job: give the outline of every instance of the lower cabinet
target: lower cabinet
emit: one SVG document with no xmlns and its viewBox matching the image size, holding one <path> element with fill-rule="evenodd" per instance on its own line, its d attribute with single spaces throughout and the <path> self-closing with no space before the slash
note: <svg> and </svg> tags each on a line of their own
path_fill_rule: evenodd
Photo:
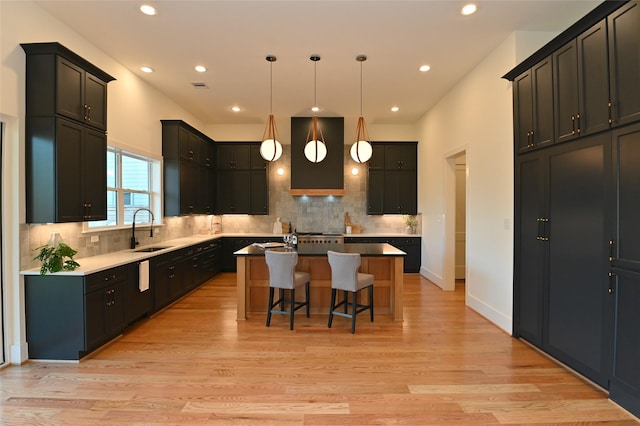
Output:
<svg viewBox="0 0 640 426">
<path fill-rule="evenodd" d="M 236 257 L 233 253 L 248 245 L 258 242 L 277 241 L 281 241 L 281 236 L 275 235 L 271 238 L 267 237 L 227 237 L 223 238 L 222 257 L 222 271 L 227 272 L 236 272 L 237 266 Z"/>
<path fill-rule="evenodd" d="M 421 237 L 417 236 L 408 236 L 406 237 L 345 237 L 345 243 L 388 243 L 403 251 L 407 254 L 404 260 L 404 273 L 416 273 L 420 271 L 421 257 Z"/>
<path fill-rule="evenodd" d="M 126 285 L 125 292 L 125 314 L 126 322 L 128 325 L 150 314 L 153 308 L 153 301 L 152 286 L 150 285 L 149 289 L 142 291 L 140 290 L 139 279 L 139 268 L 140 262 L 138 262 L 127 265 L 129 278 Z"/>
<path fill-rule="evenodd" d="M 40 276 L 25 276 L 25 295 L 27 339 L 31 359 L 54 359 L 75 360 L 79 359 L 116 336 L 127 326 L 125 310 L 126 302 L 125 289 L 129 283 L 128 266 L 122 266 L 86 276 L 66 276 L 62 275 Z"/>
</svg>

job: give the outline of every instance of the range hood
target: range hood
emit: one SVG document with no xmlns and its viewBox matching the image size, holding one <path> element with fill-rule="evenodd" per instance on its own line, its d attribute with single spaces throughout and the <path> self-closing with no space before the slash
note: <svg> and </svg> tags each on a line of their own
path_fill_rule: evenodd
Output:
<svg viewBox="0 0 640 426">
<path fill-rule="evenodd" d="M 318 125 L 324 136 L 327 149 L 327 157 L 319 163 L 311 163 L 304 155 L 304 149 L 312 122 L 312 117 L 291 117 L 291 188 L 290 195 L 295 196 L 326 196 L 330 195 L 337 196 L 344 196 L 344 117 L 318 117 Z"/>
</svg>

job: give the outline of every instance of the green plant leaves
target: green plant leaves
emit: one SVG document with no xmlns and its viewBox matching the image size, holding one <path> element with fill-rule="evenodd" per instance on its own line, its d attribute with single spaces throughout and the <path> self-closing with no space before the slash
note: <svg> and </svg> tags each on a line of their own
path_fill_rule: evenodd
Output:
<svg viewBox="0 0 640 426">
<path fill-rule="evenodd" d="M 81 265 L 72 258 L 78 252 L 64 243 L 59 243 L 57 247 L 51 246 L 47 244 L 39 247 L 33 250 L 40 250 L 39 254 L 32 260 L 38 260 L 42 262 L 39 274 L 44 275 L 48 272 L 53 273 L 58 272 L 63 270 L 68 271 L 74 270 Z M 65 258 L 70 258 L 66 260 Z"/>
</svg>

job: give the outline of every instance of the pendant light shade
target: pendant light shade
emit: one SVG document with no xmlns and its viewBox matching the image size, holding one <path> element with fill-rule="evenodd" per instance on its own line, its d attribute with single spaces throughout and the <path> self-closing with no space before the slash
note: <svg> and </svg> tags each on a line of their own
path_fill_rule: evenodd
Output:
<svg viewBox="0 0 640 426">
<path fill-rule="evenodd" d="M 327 156 L 327 149 L 321 129 L 318 128 L 318 120 L 315 111 L 312 119 L 312 123 L 307 136 L 307 142 L 304 149 L 304 155 L 310 162 L 317 163 L 321 162 Z M 316 86 L 317 82 L 316 73 L 316 67 L 317 63 L 320 59 L 320 55 L 311 55 L 310 60 L 314 62 L 314 112 L 317 108 L 317 91 Z"/>
<path fill-rule="evenodd" d="M 272 68 L 273 62 L 277 61 L 275 56 L 270 55 L 265 58 L 270 64 L 270 112 L 260 148 L 260 153 L 263 159 L 270 162 L 278 160 L 282 154 L 282 148 L 281 144 L 278 140 L 278 134 L 274 116 L 272 112 L 273 98 L 273 89 Z"/>
<path fill-rule="evenodd" d="M 351 148 L 350 153 L 353 160 L 359 163 L 363 163 L 369 160 L 372 155 L 372 147 L 368 140 L 365 122 L 362 111 L 363 109 L 363 88 L 362 67 L 362 63 L 368 58 L 364 55 L 360 55 L 355 58 L 360 64 L 360 116 L 357 123 L 355 141 Z"/>
</svg>

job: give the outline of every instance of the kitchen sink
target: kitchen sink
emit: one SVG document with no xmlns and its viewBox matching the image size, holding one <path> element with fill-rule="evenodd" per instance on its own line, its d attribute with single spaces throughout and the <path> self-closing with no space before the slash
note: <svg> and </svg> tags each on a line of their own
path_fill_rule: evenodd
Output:
<svg viewBox="0 0 640 426">
<path fill-rule="evenodd" d="M 153 252 L 169 248 L 171 247 L 161 247 L 157 246 L 155 247 L 150 247 L 142 248 L 134 250 L 136 252 Z"/>
</svg>

